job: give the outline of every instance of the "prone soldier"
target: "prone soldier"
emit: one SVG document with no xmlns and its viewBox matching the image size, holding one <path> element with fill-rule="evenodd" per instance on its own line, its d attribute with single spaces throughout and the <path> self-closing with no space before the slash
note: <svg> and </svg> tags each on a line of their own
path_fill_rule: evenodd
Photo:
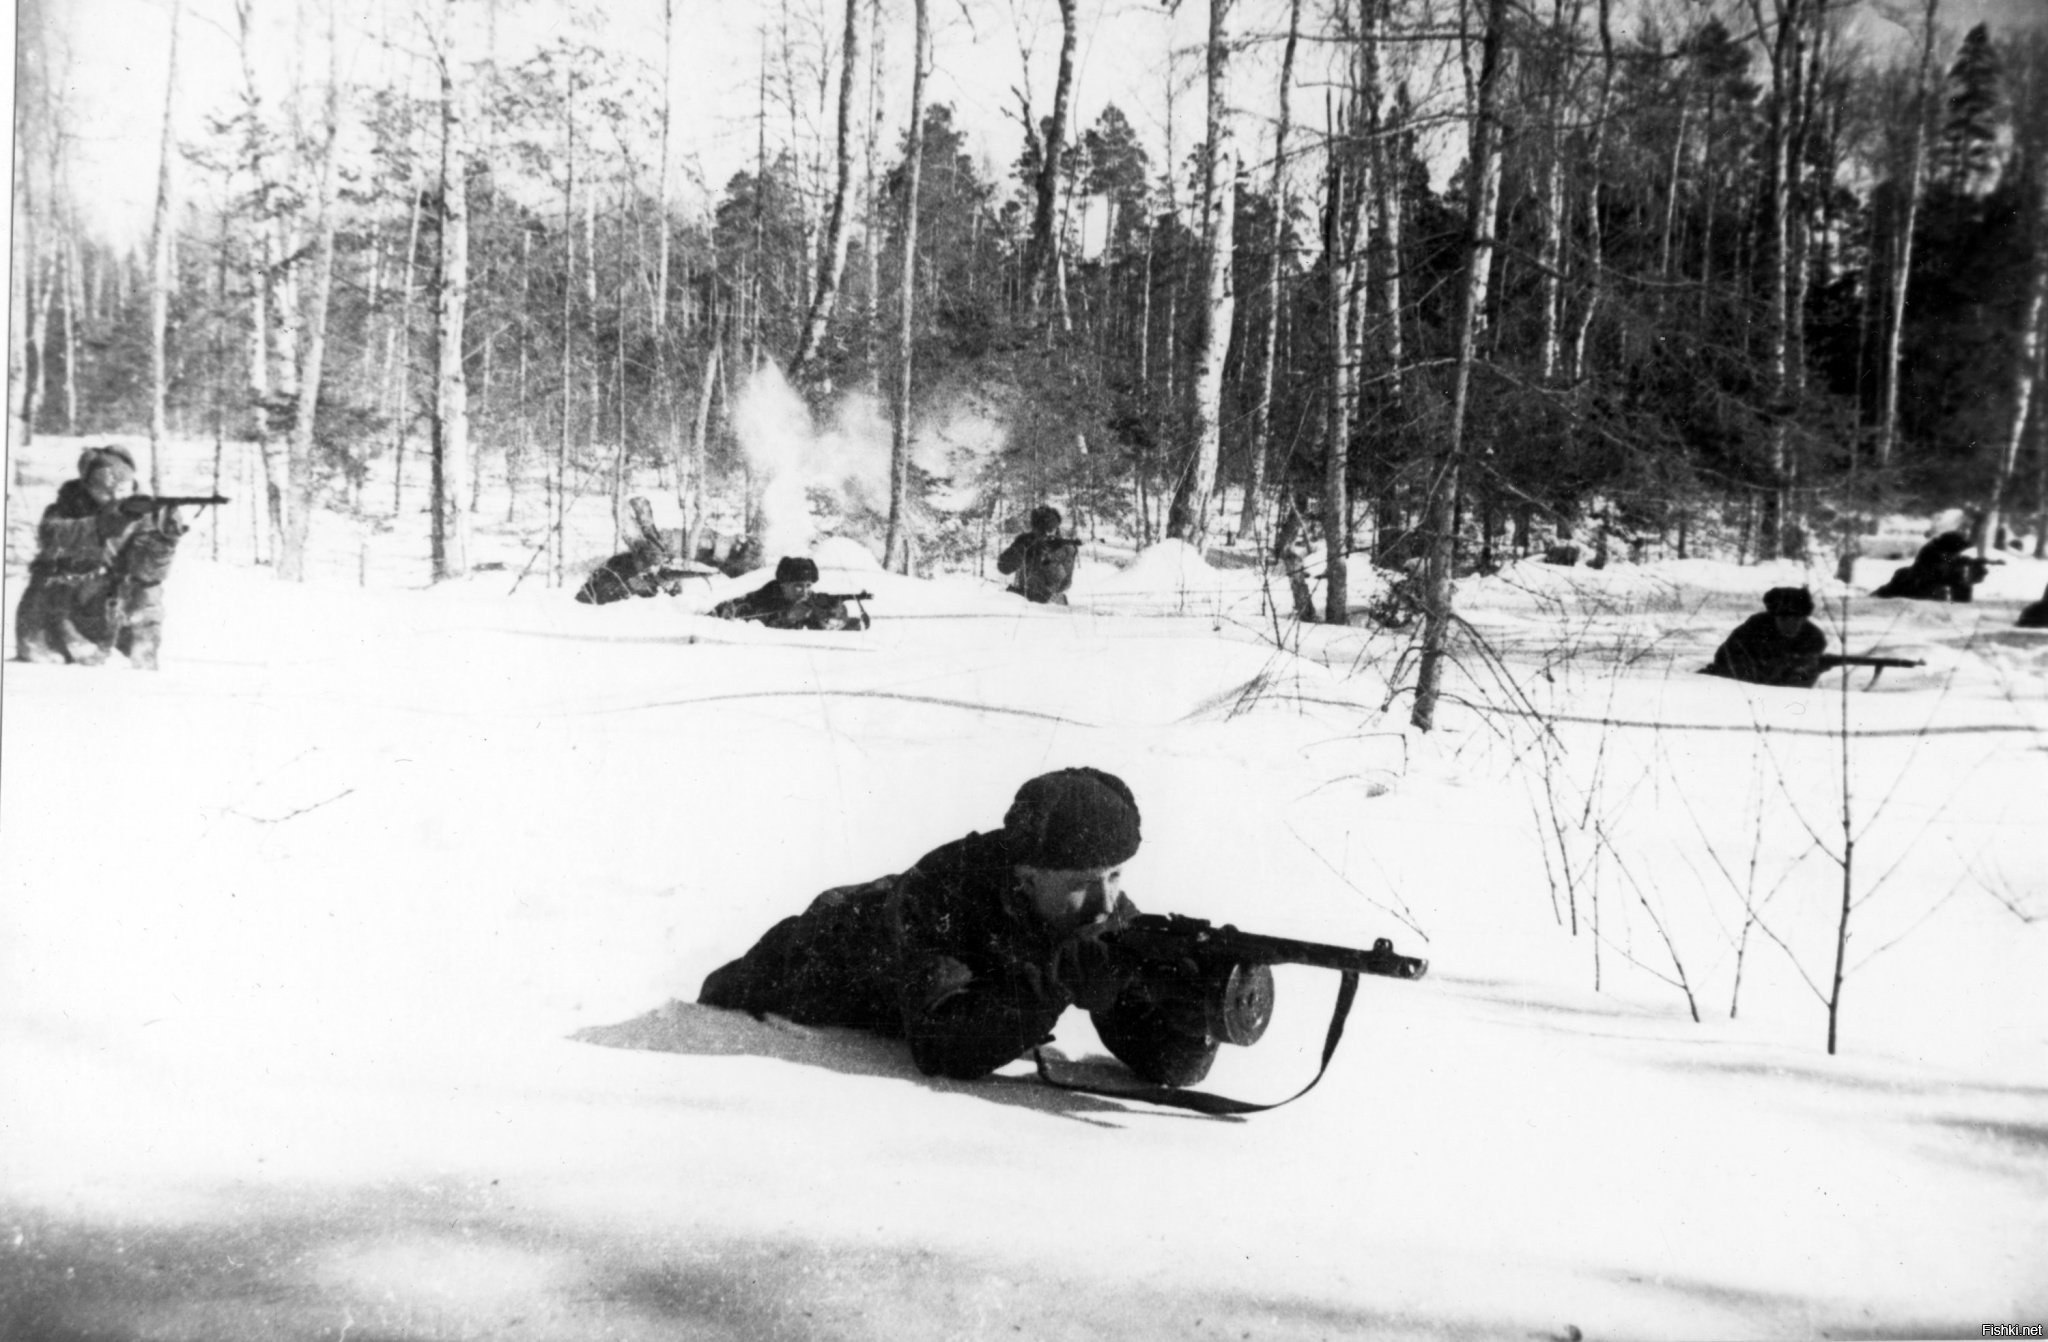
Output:
<svg viewBox="0 0 2048 1342">
<path fill-rule="evenodd" d="M 1809 619 L 1815 608 L 1809 589 L 1777 586 L 1763 594 L 1764 612 L 1750 616 L 1722 642 L 1704 673 L 1756 684 L 1807 688 L 1815 684 L 1822 670 L 1821 660 L 1829 645 L 1825 633 Z"/>
<path fill-rule="evenodd" d="M 2048 629 L 2048 589 L 2044 589 L 2042 599 L 2032 603 L 2022 609 L 2016 622 L 2018 628 Z"/>
<path fill-rule="evenodd" d="M 771 629 L 831 631 L 868 628 L 867 615 L 849 613 L 848 602 L 864 601 L 870 594 L 865 592 L 845 594 L 818 592 L 819 571 L 815 561 L 806 556 L 784 556 L 778 563 L 773 580 L 744 596 L 716 604 L 711 613 L 718 618 L 758 622 Z"/>
</svg>

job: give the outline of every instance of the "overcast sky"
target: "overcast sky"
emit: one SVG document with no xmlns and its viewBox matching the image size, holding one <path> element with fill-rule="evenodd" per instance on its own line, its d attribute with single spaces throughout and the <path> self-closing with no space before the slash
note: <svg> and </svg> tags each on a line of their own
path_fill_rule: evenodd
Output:
<svg viewBox="0 0 2048 1342">
<path fill-rule="evenodd" d="M 137 239 L 146 231 L 163 109 L 171 0 L 42 0 L 60 33 L 78 142 L 72 181 L 97 231 L 114 238 Z M 1207 10 L 1201 0 L 1184 0 L 1176 17 L 1158 0 L 1081 0 L 1074 125 L 1085 128 L 1110 101 L 1120 105 L 1147 140 L 1156 171 L 1165 163 L 1168 78 L 1179 81 L 1175 158 L 1183 157 L 1200 130 L 1199 50 Z M 1016 88 L 1025 83 L 1023 52 L 1028 50 L 1035 111 L 1048 111 L 1058 52 L 1058 14 L 1053 0 L 932 0 L 935 54 L 928 100 L 951 104 L 995 174 L 1005 172 L 1018 144 Z M 677 164 L 714 191 L 753 157 L 762 32 L 786 6 L 766 0 L 676 0 Z M 661 0 L 611 0 L 600 6 L 540 0 L 500 0 L 501 50 L 572 31 L 614 52 L 616 60 L 660 62 Z M 180 136 L 189 142 L 201 136 L 207 114 L 222 111 L 239 80 L 230 0 L 185 0 L 175 114 Z M 383 56 L 366 34 L 406 28 L 412 7 L 408 0 L 339 0 L 348 58 L 358 79 L 377 76 Z M 887 62 L 882 95 L 889 137 L 899 136 L 908 110 L 909 0 L 885 0 Z M 1980 19 L 2000 29 L 2048 22 L 2048 0 L 1941 0 L 1944 24 L 1958 32 Z M 280 90 L 291 80 L 294 0 L 258 0 L 266 32 L 264 76 Z M 1237 100 L 1248 107 L 1265 101 L 1278 58 L 1269 46 L 1242 69 Z M 1285 0 L 1239 0 L 1240 28 L 1277 28 L 1284 22 Z M 787 9 L 812 11 L 837 34 L 839 0 L 788 0 Z M 1312 90 L 1297 96 L 1297 118 L 1319 120 L 1321 100 Z M 590 7 L 603 11 L 604 32 L 587 32 L 571 16 Z M 1859 8 L 1917 10 L 1919 0 L 1858 0 Z M 1255 114 L 1240 127 L 1253 147 L 1270 132 Z M 324 12 L 316 0 L 303 0 L 309 15 Z M 678 194 L 688 201 L 692 187 L 679 179 Z M 1305 53 L 1305 70 L 1321 57 Z"/>
</svg>

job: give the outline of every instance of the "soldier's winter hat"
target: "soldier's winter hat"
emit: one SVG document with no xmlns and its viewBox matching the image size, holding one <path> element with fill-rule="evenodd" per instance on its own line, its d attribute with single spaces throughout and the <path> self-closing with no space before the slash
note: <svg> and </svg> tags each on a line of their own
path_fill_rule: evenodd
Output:
<svg viewBox="0 0 2048 1342">
<path fill-rule="evenodd" d="M 819 570 L 814 560 L 804 556 L 785 556 L 778 562 L 775 577 L 778 582 L 807 582 L 816 583 L 819 579 Z"/>
<path fill-rule="evenodd" d="M 132 455 L 126 448 L 115 444 L 86 449 L 79 458 L 78 473 L 80 478 L 88 477 L 96 467 L 103 465 L 111 467 L 119 474 L 125 471 L 127 476 L 132 478 L 136 471 L 136 464 Z"/>
<path fill-rule="evenodd" d="M 1764 594 L 1763 603 L 1767 612 L 1775 616 L 1806 618 L 1812 615 L 1816 606 L 1809 590 L 1803 587 L 1778 587 L 1769 590 Z"/>
<path fill-rule="evenodd" d="M 1116 866 L 1136 854 L 1141 842 L 1139 809 L 1129 788 L 1118 777 L 1092 767 L 1062 769 L 1033 778 L 1020 787 L 1003 821 L 1017 863 L 1053 870 L 1083 870 Z"/>
<path fill-rule="evenodd" d="M 1062 516 L 1058 509 L 1048 504 L 1035 507 L 1030 515 L 1029 522 L 1034 531 L 1049 532 L 1057 531 L 1062 521 Z"/>
</svg>

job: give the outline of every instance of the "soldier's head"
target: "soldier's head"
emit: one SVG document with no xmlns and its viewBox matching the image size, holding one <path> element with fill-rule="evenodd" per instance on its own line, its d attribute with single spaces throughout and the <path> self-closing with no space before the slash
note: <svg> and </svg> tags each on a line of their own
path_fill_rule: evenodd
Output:
<svg viewBox="0 0 2048 1342">
<path fill-rule="evenodd" d="M 808 596 L 819 579 L 819 570 L 814 560 L 805 556 L 785 556 L 778 562 L 775 577 L 784 599 L 792 602 L 799 601 Z"/>
<path fill-rule="evenodd" d="M 1798 633 L 1816 607 L 1809 589 L 1803 587 L 1787 587 L 1771 588 L 1764 594 L 1763 603 L 1766 611 L 1771 615 L 1780 634 L 1788 638 Z"/>
<path fill-rule="evenodd" d="M 1062 521 L 1062 516 L 1056 507 L 1048 504 L 1035 507 L 1029 517 L 1030 528 L 1036 533 L 1043 535 L 1051 535 L 1057 533 Z"/>
<path fill-rule="evenodd" d="M 1140 814 L 1133 795 L 1120 778 L 1100 770 L 1079 766 L 1033 777 L 1020 788 L 1005 816 L 1003 832 L 1016 867 L 1018 885 L 1037 917 L 1056 926 L 1079 925 L 1113 908 L 1120 894 L 1122 865 L 1137 853 L 1141 840 Z"/>
<path fill-rule="evenodd" d="M 80 479 L 95 502 L 102 506 L 130 492 L 134 485 L 136 470 L 134 459 L 127 449 L 117 445 L 87 449 L 80 457 L 78 471 Z"/>
</svg>

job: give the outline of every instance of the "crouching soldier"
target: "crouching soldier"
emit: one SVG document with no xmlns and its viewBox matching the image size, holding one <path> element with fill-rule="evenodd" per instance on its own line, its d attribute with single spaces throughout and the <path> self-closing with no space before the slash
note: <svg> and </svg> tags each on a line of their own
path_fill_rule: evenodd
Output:
<svg viewBox="0 0 2048 1342">
<path fill-rule="evenodd" d="M 1873 592 L 1876 597 L 1961 602 L 1972 602 L 1974 587 L 1987 577 L 1990 561 L 1965 554 L 1972 542 L 1964 532 L 1950 531 L 1934 538 L 1921 547 L 1910 566 L 1896 569 L 1888 581 Z"/>
<path fill-rule="evenodd" d="M 79 476 L 60 487 L 56 501 L 45 511 L 38 527 L 38 551 L 16 613 L 17 655 L 26 662 L 99 665 L 116 646 L 138 666 L 155 670 L 163 617 L 160 589 L 183 526 L 174 509 L 163 507 L 154 499 L 134 494 L 135 464 L 127 450 L 117 445 L 88 449 L 79 460 Z"/>
<path fill-rule="evenodd" d="M 866 627 L 865 618 L 848 614 L 846 598 L 814 591 L 820 575 L 815 561 L 805 556 L 785 556 L 778 563 L 773 580 L 745 596 L 716 604 L 711 613 L 718 618 L 758 622 L 771 629 L 832 631 Z"/>
<path fill-rule="evenodd" d="M 1017 536 L 999 557 L 997 563 L 998 573 L 1013 576 L 1010 590 L 1035 603 L 1068 605 L 1066 593 L 1072 583 L 1079 540 L 1057 535 L 1063 517 L 1052 505 L 1040 505 L 1029 516 L 1030 530 Z"/>
<path fill-rule="evenodd" d="M 1189 1086 L 1206 1076 L 1218 1043 L 1173 1029 L 1157 1008 L 1130 992 L 1104 936 L 1123 929 L 1138 912 L 1121 891 L 1121 867 L 1140 847 L 1140 813 L 1123 781 L 1093 768 L 1070 768 L 1032 778 L 1019 789 L 999 831 L 966 835 L 927 854 L 903 873 L 821 893 L 804 913 L 777 922 L 746 955 L 710 974 L 698 998 L 703 1005 L 782 1015 L 801 1024 L 854 1027 L 905 1040 L 920 1071 L 964 1080 L 982 1077 L 1048 1040 L 1057 1020 L 1072 1005 L 1090 1012 L 1103 1044 L 1138 1075 L 1160 1085 Z"/>
<path fill-rule="evenodd" d="M 1764 593 L 1764 612 L 1747 618 L 1720 646 L 1705 673 L 1765 685 L 1811 688 L 1818 680 L 1828 645 L 1827 636 L 1809 619 L 1816 606 L 1807 588 L 1777 587 Z"/>
</svg>

